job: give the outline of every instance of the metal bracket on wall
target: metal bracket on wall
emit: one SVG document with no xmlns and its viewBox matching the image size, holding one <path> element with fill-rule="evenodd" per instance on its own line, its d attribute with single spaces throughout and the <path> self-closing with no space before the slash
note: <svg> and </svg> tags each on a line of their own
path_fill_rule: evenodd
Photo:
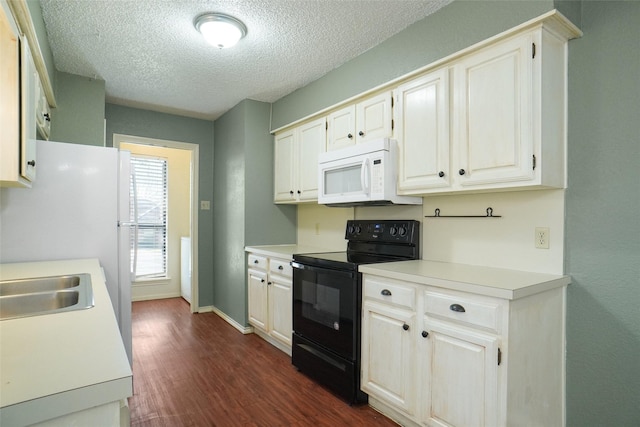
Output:
<svg viewBox="0 0 640 427">
<path fill-rule="evenodd" d="M 486 210 L 486 215 L 441 215 L 440 212 L 441 212 L 439 208 L 435 209 L 434 215 L 430 216 L 425 216 L 425 218 L 501 218 L 501 215 L 493 215 L 493 210 L 490 206 Z"/>
</svg>

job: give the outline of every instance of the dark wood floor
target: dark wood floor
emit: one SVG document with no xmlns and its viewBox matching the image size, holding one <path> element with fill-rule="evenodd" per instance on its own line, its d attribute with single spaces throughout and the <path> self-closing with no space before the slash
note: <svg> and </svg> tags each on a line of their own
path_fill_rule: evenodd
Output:
<svg viewBox="0 0 640 427">
<path fill-rule="evenodd" d="M 350 406 L 297 371 L 292 365 L 288 356 L 253 334 L 243 335 L 214 313 L 191 314 L 187 303 L 180 298 L 133 303 L 133 318 L 134 396 L 129 400 L 132 426 L 320 426 L 396 426 L 392 422 L 365 405 Z"/>
</svg>

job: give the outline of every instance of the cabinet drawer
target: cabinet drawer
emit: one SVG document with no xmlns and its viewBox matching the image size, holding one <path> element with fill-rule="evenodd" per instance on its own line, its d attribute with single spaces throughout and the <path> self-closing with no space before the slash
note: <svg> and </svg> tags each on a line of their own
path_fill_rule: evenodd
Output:
<svg viewBox="0 0 640 427">
<path fill-rule="evenodd" d="M 425 291 L 424 296 L 424 307 L 426 315 L 433 315 L 442 318 L 450 319 L 499 332 L 502 304 L 498 301 L 491 301 L 485 300 L 481 297 L 452 295 L 431 291 Z"/>
<path fill-rule="evenodd" d="M 289 260 L 270 259 L 269 268 L 270 273 L 279 275 L 287 277 L 292 277 L 292 268 Z"/>
<path fill-rule="evenodd" d="M 253 254 L 249 254 L 248 259 L 248 267 L 251 268 L 258 269 L 267 270 L 267 258 L 265 257 Z"/>
<path fill-rule="evenodd" d="M 383 279 L 375 277 L 365 276 L 364 280 L 363 291 L 364 298 L 380 301 L 413 309 L 415 309 L 416 295 L 415 288 L 402 283 L 387 279 Z"/>
</svg>

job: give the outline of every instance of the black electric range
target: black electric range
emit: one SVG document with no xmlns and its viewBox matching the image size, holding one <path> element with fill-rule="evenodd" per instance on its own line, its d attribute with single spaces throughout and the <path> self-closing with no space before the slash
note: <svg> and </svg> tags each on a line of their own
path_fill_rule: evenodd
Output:
<svg viewBox="0 0 640 427">
<path fill-rule="evenodd" d="M 358 265 L 419 259 L 419 222 L 412 220 L 349 220 L 346 227 L 345 237 L 348 241 L 347 250 L 340 252 L 293 254 L 293 336 L 292 363 L 301 371 L 352 403 L 367 402 L 367 395 L 360 390 L 360 329 L 362 297 L 362 277 L 358 270 Z"/>
</svg>

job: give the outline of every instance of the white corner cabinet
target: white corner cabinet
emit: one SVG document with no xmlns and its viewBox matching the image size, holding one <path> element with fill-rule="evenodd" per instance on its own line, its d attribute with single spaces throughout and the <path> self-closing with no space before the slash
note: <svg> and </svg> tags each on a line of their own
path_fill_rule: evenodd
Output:
<svg viewBox="0 0 640 427">
<path fill-rule="evenodd" d="M 566 21 L 557 19 L 538 23 L 474 48 L 439 68 L 395 88 L 397 133 L 400 147 L 398 189 L 401 194 L 426 194 L 463 191 L 489 191 L 520 188 L 566 188 L 566 140 L 567 40 L 577 34 L 568 30 Z"/>
<path fill-rule="evenodd" d="M 318 193 L 318 175 L 317 171 L 318 155 L 326 150 L 326 119 L 323 117 L 275 135 L 274 164 L 274 203 L 293 203 L 317 201 Z"/>
<path fill-rule="evenodd" d="M 288 354 L 291 354 L 292 326 L 292 267 L 290 266 L 291 258 L 281 258 L 248 252 L 248 320 L 258 335 Z"/>
<path fill-rule="evenodd" d="M 327 144 L 327 151 L 336 150 L 374 139 L 392 137 L 393 129 L 393 121 L 392 112 L 393 100 L 391 91 L 386 91 L 377 95 L 371 96 L 333 112 L 328 115 L 327 120 L 328 125 Z"/>
<path fill-rule="evenodd" d="M 29 40 L 35 38 L 35 33 L 27 30 L 32 29 L 33 25 L 25 10 L 26 2 L 11 2 L 12 7 L 16 9 L 19 20 L 15 17 L 8 2 L 1 0 L 0 5 L 0 45 L 1 49 L 0 66 L 0 91 L 3 95 L 0 101 L 0 127 L 2 131 L 0 166 L 0 187 L 29 187 L 36 178 L 37 163 L 36 154 L 36 141 L 38 132 L 41 138 L 48 139 L 50 131 L 50 107 L 36 63 L 43 63 L 39 50 L 32 51 L 32 47 L 38 44 Z M 49 88 L 48 77 L 44 77 Z M 29 37 L 25 33 L 32 33 Z"/>
<path fill-rule="evenodd" d="M 522 425 L 562 425 L 564 418 L 564 329 L 566 277 L 540 276 L 539 282 L 524 273 L 478 267 L 449 265 L 413 260 L 409 265 L 414 271 L 408 275 L 398 265 L 391 270 L 375 272 L 377 267 L 369 268 L 363 278 L 362 341 L 362 388 L 369 396 L 370 405 L 403 425 L 412 426 L 499 426 Z M 504 298 L 488 294 L 492 290 L 505 293 Z M 506 288 L 519 289 L 507 296 Z M 495 288 L 491 288 L 492 277 L 496 278 Z M 397 280 L 391 276 L 417 280 Z M 522 296 L 516 293 L 526 289 Z"/>
<path fill-rule="evenodd" d="M 2 48 L 0 75 L 0 85 L 3 95 L 0 101 L 0 125 L 2 129 L 2 139 L 0 145 L 2 152 L 0 159 L 0 182 L 2 186 L 30 187 L 36 176 L 36 165 L 35 150 L 36 132 L 35 99 L 36 81 L 38 77 L 29 45 L 25 37 L 21 36 L 13 16 L 6 3 L 2 2 L 0 10 L 0 44 Z"/>
</svg>

